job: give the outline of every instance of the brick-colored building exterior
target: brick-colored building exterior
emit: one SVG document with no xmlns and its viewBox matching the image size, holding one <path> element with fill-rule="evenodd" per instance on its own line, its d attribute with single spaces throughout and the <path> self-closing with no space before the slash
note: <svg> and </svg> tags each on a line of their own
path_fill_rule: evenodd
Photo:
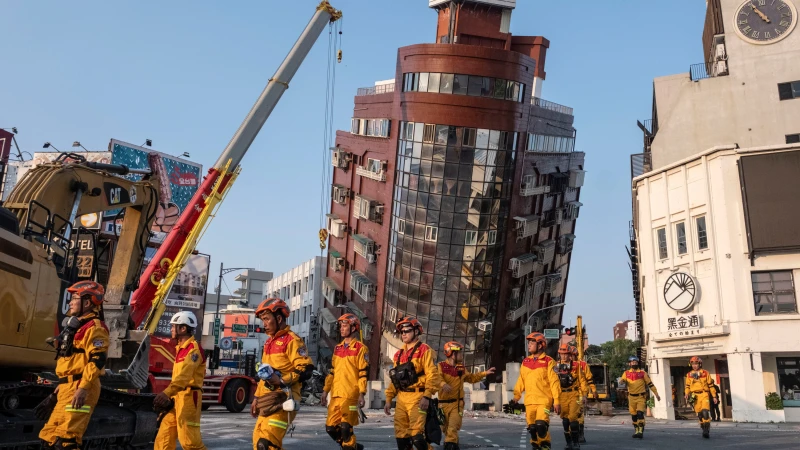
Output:
<svg viewBox="0 0 800 450">
<path fill-rule="evenodd" d="M 370 377 L 375 379 L 401 344 L 393 326 L 403 316 L 416 316 L 425 326 L 425 341 L 437 351 L 450 339 L 464 343 L 466 364 L 474 368 L 489 364 L 499 367 L 524 354 L 523 329 L 530 313 L 563 301 L 583 178 L 583 153 L 575 152 L 572 109 L 539 98 L 545 77 L 544 61 L 549 42 L 543 37 L 513 36 L 508 32 L 513 0 L 468 0 L 456 5 L 452 16 L 449 2 L 433 5 L 438 14 L 436 43 L 412 45 L 399 49 L 394 81 L 380 82 L 356 95 L 351 132 L 338 131 L 333 157 L 334 172 L 331 202 L 328 275 L 324 282 L 327 312 L 322 313 L 323 334 L 331 348 L 338 337 L 334 319 L 348 308 L 367 319 L 367 339 L 373 362 Z M 561 308 L 554 308 L 532 323 L 539 329 L 548 324 L 560 324 Z"/>
</svg>

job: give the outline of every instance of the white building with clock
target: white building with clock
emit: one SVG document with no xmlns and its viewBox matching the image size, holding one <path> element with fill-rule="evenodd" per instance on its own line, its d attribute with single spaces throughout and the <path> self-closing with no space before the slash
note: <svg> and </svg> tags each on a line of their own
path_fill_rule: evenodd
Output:
<svg viewBox="0 0 800 450">
<path fill-rule="evenodd" d="M 643 357 L 658 391 L 668 394 L 675 385 L 677 405 L 665 394 L 652 411 L 657 418 L 674 418 L 674 407 L 682 407 L 683 381 L 690 357 L 698 354 L 721 388 L 722 417 L 736 421 L 774 422 L 800 422 L 800 324 L 797 283 L 800 278 L 800 31 L 796 30 L 799 0 L 709 0 L 703 39 L 704 61 L 690 66 L 690 72 L 654 79 L 652 118 L 638 123 L 644 134 L 644 151 L 631 156 L 633 215 L 631 238 L 634 290 Z M 771 393 L 780 397 L 783 409 L 768 409 L 766 398 Z"/>
</svg>

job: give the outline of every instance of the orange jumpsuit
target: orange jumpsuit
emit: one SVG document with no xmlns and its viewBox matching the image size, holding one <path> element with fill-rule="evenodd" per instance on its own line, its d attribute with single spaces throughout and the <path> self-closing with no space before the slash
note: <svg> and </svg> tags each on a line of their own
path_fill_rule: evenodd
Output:
<svg viewBox="0 0 800 450">
<path fill-rule="evenodd" d="M 360 394 L 366 394 L 369 365 L 368 350 L 367 346 L 356 340 L 352 340 L 348 345 L 344 341 L 335 347 L 331 362 L 332 368 L 325 381 L 324 392 L 330 392 L 331 396 L 326 423 L 326 431 L 345 449 L 355 450 L 357 446 L 356 436 L 351 430 L 359 424 L 358 400 Z"/>
<path fill-rule="evenodd" d="M 657 394 L 657 390 L 646 372 L 640 369 L 630 369 L 625 371 L 622 378 L 626 381 L 627 385 L 628 393 L 629 410 L 636 433 L 642 433 L 645 425 L 646 395 L 649 387 L 653 393 Z"/>
<path fill-rule="evenodd" d="M 692 395 L 695 397 L 694 406 L 694 410 L 698 415 L 701 425 L 706 424 L 711 422 L 710 411 L 710 398 L 715 397 L 717 392 L 710 374 L 706 370 L 702 369 L 698 371 L 691 371 L 686 375 L 685 384 L 685 395 Z"/>
<path fill-rule="evenodd" d="M 560 405 L 561 386 L 555 370 L 555 361 L 542 352 L 538 357 L 532 356 L 525 358 L 521 364 L 519 377 L 515 386 L 513 396 L 516 401 L 525 393 L 524 403 L 526 408 L 526 418 L 529 432 L 531 436 L 530 442 L 534 449 L 550 449 L 550 443 L 549 422 L 551 409 L 554 405 Z"/>
<path fill-rule="evenodd" d="M 301 383 L 299 379 L 301 373 L 305 370 L 306 366 L 313 366 L 313 362 L 309 357 L 304 341 L 291 330 L 288 325 L 267 339 L 263 347 L 262 362 L 281 372 L 283 383 L 291 389 L 291 394 L 295 401 L 300 401 Z M 258 416 L 253 433 L 253 449 L 257 450 L 259 439 L 265 439 L 274 448 L 280 449 L 290 421 L 295 418 L 296 412 L 279 411 L 269 416 Z M 261 380 L 255 392 L 257 398 L 275 389 Z"/>
<path fill-rule="evenodd" d="M 474 384 L 480 381 L 486 377 L 486 372 L 472 373 L 466 372 L 463 365 L 452 366 L 446 362 L 439 362 L 438 367 L 441 380 L 439 387 L 439 392 L 438 396 L 440 408 L 444 414 L 445 418 L 445 422 L 442 426 L 443 433 L 445 434 L 445 443 L 451 442 L 457 444 L 459 440 L 458 433 L 462 426 L 464 399 L 464 383 Z M 443 393 L 440 389 L 446 385 L 449 385 L 453 391 L 447 394 Z"/>
<path fill-rule="evenodd" d="M 415 437 L 418 441 L 424 434 L 427 412 L 420 409 L 418 405 L 423 397 L 431 397 L 437 393 L 440 380 L 437 368 L 434 362 L 432 349 L 423 342 L 412 355 L 411 351 L 415 345 L 406 345 L 396 353 L 393 362 L 401 364 L 411 361 L 416 371 L 419 375 L 418 382 L 406 389 L 399 392 L 391 382 L 385 392 L 386 396 L 386 403 L 390 404 L 393 399 L 397 398 L 394 420 L 395 435 L 399 446 L 401 441 L 405 445 L 410 446 Z"/>
<path fill-rule="evenodd" d="M 206 366 L 204 352 L 193 336 L 176 347 L 176 357 L 173 369 L 171 382 L 163 392 L 175 401 L 175 407 L 163 418 L 156 437 L 154 445 L 154 450 L 175 450 L 177 438 L 184 450 L 202 450 L 207 449 L 202 441 L 200 430 L 200 424 L 202 404 L 202 389 Z"/>
<path fill-rule="evenodd" d="M 101 388 L 99 377 L 104 373 L 104 366 L 107 355 L 109 343 L 108 327 L 98 318 L 97 313 L 93 312 L 79 318 L 83 324 L 74 335 L 72 355 L 59 357 L 56 364 L 56 374 L 59 378 L 57 403 L 49 419 L 39 434 L 39 438 L 53 445 L 57 439 L 61 439 L 60 448 L 78 448 L 99 399 Z M 86 390 L 87 395 L 82 408 L 72 408 L 71 403 L 78 388 Z"/>
</svg>

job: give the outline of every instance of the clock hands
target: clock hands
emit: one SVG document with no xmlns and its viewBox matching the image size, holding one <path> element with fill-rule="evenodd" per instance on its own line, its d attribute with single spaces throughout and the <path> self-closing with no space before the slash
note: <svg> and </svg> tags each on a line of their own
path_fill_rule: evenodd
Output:
<svg viewBox="0 0 800 450">
<path fill-rule="evenodd" d="M 754 4 L 750 3 L 749 4 L 749 5 L 756 14 L 763 20 L 767 23 L 771 23 L 771 22 L 767 15 L 765 14 L 757 8 Z"/>
</svg>

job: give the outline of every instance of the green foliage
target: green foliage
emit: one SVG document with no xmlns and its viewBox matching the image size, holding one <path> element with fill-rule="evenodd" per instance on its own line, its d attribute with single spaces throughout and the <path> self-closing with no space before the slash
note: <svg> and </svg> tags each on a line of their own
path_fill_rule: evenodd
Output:
<svg viewBox="0 0 800 450">
<path fill-rule="evenodd" d="M 650 408 L 654 408 L 655 404 L 655 398 L 653 397 L 651 397 L 647 399 L 646 403 L 646 407 Z"/>
<path fill-rule="evenodd" d="M 599 359 L 609 367 L 610 376 L 613 380 L 621 377 L 623 373 L 628 367 L 628 358 L 636 353 L 639 346 L 637 342 L 625 339 L 618 339 L 603 343 L 599 347 L 601 354 Z M 594 347 L 599 346 L 589 346 L 587 353 Z"/>
<path fill-rule="evenodd" d="M 775 392 L 772 392 L 765 396 L 766 404 L 766 408 L 769 410 L 783 410 L 784 408 L 781 397 Z"/>
</svg>

